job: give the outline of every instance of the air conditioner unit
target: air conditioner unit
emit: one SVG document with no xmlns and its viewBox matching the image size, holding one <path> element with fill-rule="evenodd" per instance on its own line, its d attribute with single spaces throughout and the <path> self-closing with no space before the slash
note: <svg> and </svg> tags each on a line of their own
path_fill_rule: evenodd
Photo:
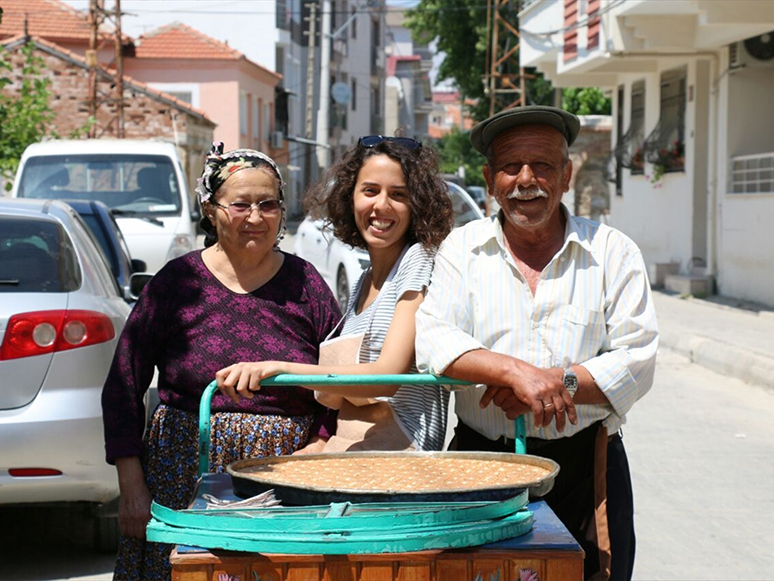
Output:
<svg viewBox="0 0 774 581">
<path fill-rule="evenodd" d="M 284 139 L 284 135 L 282 131 L 275 131 L 270 134 L 270 144 L 271 148 L 275 149 L 279 149 L 283 147 Z"/>
<path fill-rule="evenodd" d="M 774 30 L 772 32 L 746 39 L 729 45 L 729 64 L 731 69 L 745 67 L 770 67 L 774 66 Z"/>
</svg>

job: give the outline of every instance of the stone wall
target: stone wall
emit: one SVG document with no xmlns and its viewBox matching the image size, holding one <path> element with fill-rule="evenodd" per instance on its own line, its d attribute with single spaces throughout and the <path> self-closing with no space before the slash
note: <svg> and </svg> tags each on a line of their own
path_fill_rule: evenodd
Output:
<svg viewBox="0 0 774 581">
<path fill-rule="evenodd" d="M 570 185 L 570 192 L 566 193 L 565 202 L 575 215 L 587 217 L 599 221 L 605 221 L 610 208 L 608 183 L 606 177 L 607 161 L 611 151 L 610 139 L 612 125 L 611 116 L 581 116 L 581 130 L 574 144 L 570 149 L 570 157 L 573 163 L 573 175 Z"/>
</svg>

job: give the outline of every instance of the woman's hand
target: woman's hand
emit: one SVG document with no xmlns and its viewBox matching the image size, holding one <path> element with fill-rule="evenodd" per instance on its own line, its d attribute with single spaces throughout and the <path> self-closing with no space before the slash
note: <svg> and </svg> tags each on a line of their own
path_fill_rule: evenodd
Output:
<svg viewBox="0 0 774 581">
<path fill-rule="evenodd" d="M 118 516 L 120 530 L 123 536 L 144 539 L 146 534 L 146 527 L 151 517 L 150 509 L 152 498 L 145 482 L 139 458 L 134 457 L 116 459 L 116 466 L 118 473 L 120 492 L 120 498 Z"/>
<path fill-rule="evenodd" d="M 264 362 L 241 362 L 224 368 L 216 372 L 216 381 L 219 390 L 237 403 L 243 398 L 252 399 L 254 391 L 260 390 L 260 380 L 280 374 L 286 373 L 286 363 L 275 361 L 268 361 Z"/>
<path fill-rule="evenodd" d="M 313 436 L 308 442 L 306 446 L 294 452 L 293 455 L 313 454 L 322 452 L 328 440 L 318 436 Z"/>
</svg>

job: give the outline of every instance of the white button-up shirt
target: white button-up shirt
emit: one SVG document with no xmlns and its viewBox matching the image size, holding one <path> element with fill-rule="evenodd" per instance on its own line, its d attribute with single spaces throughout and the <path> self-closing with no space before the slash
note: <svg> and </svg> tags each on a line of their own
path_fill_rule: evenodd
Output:
<svg viewBox="0 0 774 581">
<path fill-rule="evenodd" d="M 428 293 L 417 314 L 416 354 L 419 370 L 441 375 L 450 364 L 466 352 L 482 348 L 515 357 L 541 368 L 562 367 L 578 364 L 587 369 L 610 403 L 603 405 L 576 405 L 579 422 L 574 426 L 568 423 L 560 434 L 553 423 L 544 428 L 535 428 L 531 416 L 526 419 L 527 436 L 550 439 L 570 436 L 602 419 L 610 434 L 615 433 L 625 421 L 625 414 L 652 386 L 658 342 L 657 323 L 643 257 L 635 244 L 619 231 L 587 219 L 573 217 L 562 207 L 567 219 L 565 243 L 541 273 L 534 296 L 505 245 L 502 227 L 497 216 L 475 221 L 453 231 L 439 248 Z M 486 386 L 466 386 L 455 392 L 456 412 L 461 421 L 492 440 L 515 437 L 514 423 L 494 403 L 482 410 L 478 404 Z"/>
</svg>

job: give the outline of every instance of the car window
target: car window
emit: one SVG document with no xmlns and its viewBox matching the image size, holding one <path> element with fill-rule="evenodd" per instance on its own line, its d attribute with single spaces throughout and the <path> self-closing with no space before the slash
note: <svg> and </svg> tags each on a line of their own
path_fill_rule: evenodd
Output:
<svg viewBox="0 0 774 581">
<path fill-rule="evenodd" d="M 81 284 L 81 275 L 77 257 L 71 240 L 60 224 L 46 220 L 2 216 L 0 220 L 0 292 L 10 293 L 21 292 L 70 292 L 78 289 Z"/>
<path fill-rule="evenodd" d="M 17 191 L 18 197 L 56 199 L 81 199 L 102 201 L 110 207 L 126 212 L 159 215 L 179 214 L 181 207 L 181 192 L 172 160 L 164 156 L 113 154 L 79 154 L 75 155 L 40 156 L 30 157 L 24 167 Z"/>
<path fill-rule="evenodd" d="M 116 256 L 112 249 L 102 225 L 97 217 L 92 214 L 79 214 L 93 236 L 97 245 L 104 254 L 114 276 L 118 276 L 118 265 Z"/>
<path fill-rule="evenodd" d="M 469 195 L 459 186 L 455 184 L 447 182 L 455 216 L 455 226 L 460 226 L 472 221 L 480 218 L 481 214 L 479 209 L 472 200 Z"/>
<path fill-rule="evenodd" d="M 116 265 L 116 270 L 113 270 L 113 261 L 111 257 L 115 256 L 110 250 L 106 250 L 98 239 L 97 232 L 99 232 L 104 239 L 105 234 L 100 223 L 93 215 L 82 215 L 74 211 L 72 215 L 74 220 L 80 223 L 87 236 L 91 239 L 108 271 L 112 276 L 107 277 L 117 294 L 121 295 L 121 290 L 116 279 L 117 277 L 118 268 Z M 86 222 L 86 218 L 92 218 L 95 223 L 93 228 Z M 107 239 L 104 244 L 108 244 Z"/>
</svg>

